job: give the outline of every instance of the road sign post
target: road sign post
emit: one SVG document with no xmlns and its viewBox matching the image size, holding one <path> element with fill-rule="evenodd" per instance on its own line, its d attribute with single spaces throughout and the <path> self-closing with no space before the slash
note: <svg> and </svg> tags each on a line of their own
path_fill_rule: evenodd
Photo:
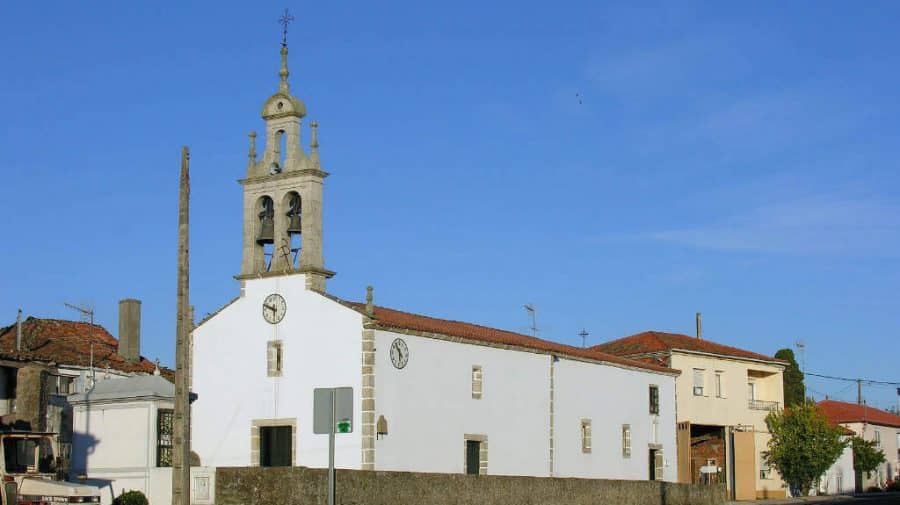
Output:
<svg viewBox="0 0 900 505">
<path fill-rule="evenodd" d="M 313 428 L 314 434 L 329 434 L 328 497 L 328 505 L 335 505 L 335 433 L 351 433 L 353 426 L 353 391 L 351 387 L 340 387 L 336 388 L 314 388 L 314 403 Z"/>
</svg>

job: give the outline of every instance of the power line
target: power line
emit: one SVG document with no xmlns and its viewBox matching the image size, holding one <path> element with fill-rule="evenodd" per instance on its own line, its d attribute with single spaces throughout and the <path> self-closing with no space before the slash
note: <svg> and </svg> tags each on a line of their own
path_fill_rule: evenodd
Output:
<svg viewBox="0 0 900 505">
<path fill-rule="evenodd" d="M 814 373 L 810 372 L 803 372 L 805 375 L 828 379 L 855 382 L 861 381 L 870 384 L 879 384 L 895 386 L 900 386 L 900 382 L 882 381 L 868 379 L 840 377 Z"/>
</svg>

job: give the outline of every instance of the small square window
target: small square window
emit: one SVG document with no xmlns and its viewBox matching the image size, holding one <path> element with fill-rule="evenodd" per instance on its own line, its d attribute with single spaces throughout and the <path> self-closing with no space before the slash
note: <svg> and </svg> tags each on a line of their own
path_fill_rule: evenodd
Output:
<svg viewBox="0 0 900 505">
<path fill-rule="evenodd" d="M 581 419 L 581 430 L 582 452 L 585 453 L 591 453 L 591 419 Z"/>
<path fill-rule="evenodd" d="M 267 375 L 270 377 L 278 377 L 282 376 L 283 370 L 283 346 L 281 340 L 277 340 L 273 341 L 269 341 L 267 348 Z"/>
<path fill-rule="evenodd" d="M 471 391 L 473 399 L 481 399 L 483 394 L 483 372 L 481 366 L 476 365 L 472 367 L 472 375 L 471 379 L 472 383 L 472 391 Z"/>
<path fill-rule="evenodd" d="M 623 424 L 622 427 L 622 456 L 625 458 L 630 458 L 631 454 L 631 429 L 629 424 Z"/>
</svg>

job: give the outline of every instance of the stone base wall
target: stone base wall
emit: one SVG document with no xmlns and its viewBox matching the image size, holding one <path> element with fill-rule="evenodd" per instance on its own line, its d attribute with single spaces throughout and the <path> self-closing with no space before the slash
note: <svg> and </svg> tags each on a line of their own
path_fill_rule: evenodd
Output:
<svg viewBox="0 0 900 505">
<path fill-rule="evenodd" d="M 502 476 L 344 470 L 337 470 L 336 475 L 336 505 L 570 505 L 721 505 L 725 503 L 725 486 L 701 486 L 662 482 Z M 216 468 L 215 505 L 280 504 L 326 504 L 327 470 L 298 467 L 274 468 Z"/>
</svg>

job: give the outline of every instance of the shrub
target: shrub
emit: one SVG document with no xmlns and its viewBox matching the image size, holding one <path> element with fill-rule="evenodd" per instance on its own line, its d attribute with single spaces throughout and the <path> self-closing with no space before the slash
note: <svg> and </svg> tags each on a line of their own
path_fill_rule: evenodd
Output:
<svg viewBox="0 0 900 505">
<path fill-rule="evenodd" d="M 876 486 L 871 486 L 866 489 L 867 494 L 868 493 L 872 493 L 881 492 L 883 491 L 880 487 Z"/>
<path fill-rule="evenodd" d="M 129 490 L 131 491 L 124 492 L 114 499 L 112 503 L 114 505 L 149 505 L 146 496 L 141 491 L 135 490 Z"/>
</svg>

